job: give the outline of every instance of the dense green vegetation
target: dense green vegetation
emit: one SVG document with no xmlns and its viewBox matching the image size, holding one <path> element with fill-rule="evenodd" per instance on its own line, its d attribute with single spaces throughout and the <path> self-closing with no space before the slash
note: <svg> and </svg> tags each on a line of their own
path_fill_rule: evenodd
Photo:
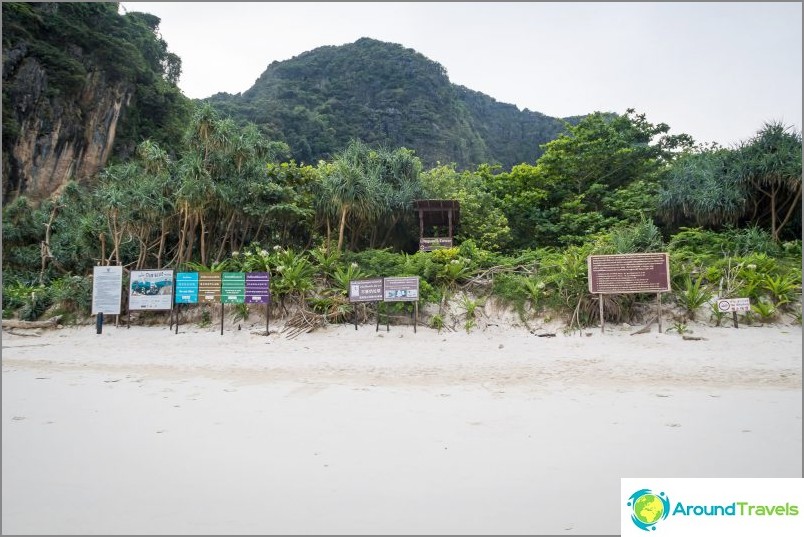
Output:
<svg viewBox="0 0 804 537">
<path fill-rule="evenodd" d="M 50 308 L 86 315 L 89 302 L 87 276 L 95 264 L 120 264 L 132 268 L 172 267 L 181 270 L 271 270 L 273 293 L 282 312 L 298 306 L 326 315 L 330 322 L 345 321 L 353 311 L 345 296 L 349 279 L 368 276 L 421 275 L 423 300 L 443 306 L 452 298 L 474 312 L 481 300 L 495 299 L 516 309 L 526 321 L 534 315 L 562 318 L 569 327 L 596 323 L 597 298 L 587 292 L 586 260 L 589 254 L 670 251 L 675 304 L 691 319 L 715 296 L 749 296 L 756 306 L 747 321 L 766 321 L 796 314 L 801 282 L 801 235 L 791 222 L 800 222 L 800 210 L 776 225 L 756 211 L 738 227 L 727 214 L 710 214 L 704 223 L 673 210 L 673 193 L 685 188 L 687 176 L 677 170 L 691 160 L 730 152 L 754 156 L 770 136 L 778 136 L 780 125 L 766 124 L 755 138 L 732 150 L 695 147 L 687 136 L 669 137 L 665 125 L 654 125 L 632 110 L 620 116 L 591 114 L 544 148 L 544 155 L 533 165 L 521 164 L 505 171 L 485 164 L 472 171 L 456 171 L 452 165 L 425 169 L 412 150 L 376 147 L 354 140 L 330 160 L 303 166 L 287 159 L 287 145 L 268 141 L 253 124 L 240 127 L 208 105 L 197 107 L 175 158 L 149 140 L 140 144 L 135 159 L 106 167 L 94 189 L 71 183 L 58 198 L 34 207 L 23 196 L 5 207 L 3 216 L 4 256 L 4 314 L 35 318 Z M 462 203 L 457 247 L 433 252 L 416 252 L 417 223 L 411 217 L 413 199 L 450 197 Z M 647 295 L 606 295 L 604 307 L 608 320 L 632 321 L 640 319 L 654 299 Z M 754 160 L 735 156 L 730 178 L 736 181 L 750 173 L 753 180 L 742 183 L 746 198 L 763 200 L 776 177 L 760 178 Z M 800 203 L 800 171 L 797 190 L 793 174 L 783 176 L 788 190 L 777 189 L 776 208 Z M 788 171 L 800 165 L 800 151 L 780 150 L 773 161 Z M 431 318 L 434 326 L 451 326 L 446 310 Z M 783 135 L 795 139 L 800 134 L 781 128 Z M 714 322 L 726 322 L 712 311 Z M 709 182 L 724 180 L 716 174 Z"/>
<path fill-rule="evenodd" d="M 428 320 L 434 328 L 474 328 L 480 305 L 493 300 L 515 309 L 526 323 L 536 316 L 561 319 L 569 328 L 597 323 L 598 298 L 587 292 L 587 257 L 591 254 L 670 251 L 675 316 L 724 324 L 730 320 L 710 309 L 712 297 L 750 297 L 754 306 L 743 322 L 801 320 L 801 134 L 779 123 L 764 124 L 752 138 L 732 148 L 697 145 L 687 134 L 671 135 L 668 124 L 654 124 L 632 109 L 619 114 L 597 112 L 565 122 L 497 103 L 483 95 L 450 85 L 442 67 L 410 50 L 364 38 L 345 47 L 325 47 L 270 66 L 252 89 L 240 96 L 221 95 L 192 105 L 175 87 L 181 64 L 158 35 L 158 18 L 140 13 L 117 14 L 117 4 L 3 4 L 4 57 L 29 58 L 46 67 L 48 100 L 75 101 L 92 69 L 137 88 L 118 134 L 116 156 L 92 182 L 67 184 L 54 198 L 35 203 L 21 195 L 3 207 L 3 316 L 30 320 L 57 313 L 79 320 L 90 314 L 92 266 L 112 264 L 138 269 L 270 271 L 275 307 L 281 315 L 300 308 L 342 323 L 356 311 L 347 301 L 348 281 L 361 277 L 419 275 L 423 301 L 435 309 Z M 456 247 L 432 252 L 417 252 L 418 223 L 413 213 L 414 199 L 457 199 L 461 205 Z M 642 321 L 655 296 L 615 295 L 603 298 L 607 320 Z M 18 111 L 5 106 L 15 88 L 4 86 L 4 144 L 19 134 Z M 236 310 L 245 319 L 247 306 Z"/>
</svg>

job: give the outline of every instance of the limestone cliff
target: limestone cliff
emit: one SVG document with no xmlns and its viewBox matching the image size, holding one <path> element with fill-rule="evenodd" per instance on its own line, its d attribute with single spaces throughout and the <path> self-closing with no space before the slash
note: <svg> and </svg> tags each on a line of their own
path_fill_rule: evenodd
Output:
<svg viewBox="0 0 804 537">
<path fill-rule="evenodd" d="M 3 83 L 7 98 L 4 103 L 4 115 L 9 114 L 19 130 L 12 138 L 4 136 L 3 171 L 3 193 L 5 202 L 23 193 L 33 199 L 41 199 L 51 195 L 70 179 L 85 180 L 100 170 L 109 158 L 121 112 L 133 96 L 133 87 L 123 82 L 110 83 L 102 72 L 89 66 L 82 85 L 74 95 L 65 95 L 49 90 L 47 72 L 37 59 L 27 54 L 27 46 L 23 44 L 3 53 Z"/>
</svg>

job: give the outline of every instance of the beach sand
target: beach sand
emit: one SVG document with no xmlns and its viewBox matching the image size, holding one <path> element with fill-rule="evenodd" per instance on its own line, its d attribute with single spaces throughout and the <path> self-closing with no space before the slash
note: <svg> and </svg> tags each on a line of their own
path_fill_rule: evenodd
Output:
<svg viewBox="0 0 804 537">
<path fill-rule="evenodd" d="M 631 335 L 638 327 L 616 326 L 539 338 L 522 328 L 490 326 L 467 333 L 408 326 L 330 326 L 289 340 L 279 333 L 256 335 L 263 325 L 248 323 L 224 328 L 182 325 L 177 335 L 166 326 L 105 327 L 100 336 L 93 325 L 42 331 L 38 337 L 2 334 L 2 530 L 6 534 L 619 534 L 621 477 L 802 477 L 802 330 L 798 325 L 727 328 L 691 324 L 693 341 L 671 332 Z"/>
</svg>

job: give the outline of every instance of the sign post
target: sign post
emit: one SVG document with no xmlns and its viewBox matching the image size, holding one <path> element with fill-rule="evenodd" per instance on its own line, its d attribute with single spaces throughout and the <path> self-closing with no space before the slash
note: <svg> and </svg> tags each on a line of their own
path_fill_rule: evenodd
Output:
<svg viewBox="0 0 804 537">
<path fill-rule="evenodd" d="M 221 335 L 223 335 L 224 317 L 224 304 L 244 304 L 246 295 L 245 288 L 246 277 L 244 272 L 223 272 L 221 281 L 222 282 L 221 301 Z"/>
<path fill-rule="evenodd" d="M 198 272 L 199 284 L 199 303 L 208 303 L 221 304 L 221 308 L 223 311 L 223 305 L 221 302 L 221 273 L 207 272 Z"/>
<path fill-rule="evenodd" d="M 349 303 L 369 302 L 373 302 L 377 303 L 383 301 L 383 296 L 384 282 L 382 278 L 370 278 L 372 279 L 351 280 L 349 286 Z M 354 316 L 355 330 L 358 329 L 357 309 L 355 308 Z M 379 305 L 377 311 L 377 326 L 375 331 L 378 331 L 379 325 Z"/>
<path fill-rule="evenodd" d="M 414 333 L 416 333 L 417 328 L 418 306 L 420 281 L 418 276 L 410 277 L 386 277 L 383 281 L 383 292 L 384 302 L 415 302 L 414 307 Z"/>
<path fill-rule="evenodd" d="M 651 293 L 658 293 L 658 315 L 659 329 L 661 333 L 661 292 L 670 292 L 669 253 L 633 253 L 631 254 L 601 255 L 592 255 L 588 257 L 588 282 L 590 294 L 599 294 L 600 309 L 601 332 L 604 332 L 604 319 L 603 294 Z"/>
<path fill-rule="evenodd" d="M 103 319 L 103 314 L 109 314 L 120 315 L 122 292 L 122 284 L 123 266 L 95 266 L 93 269 L 93 280 L 92 313 L 98 315 L 96 322 L 97 335 L 102 333 Z"/>
<path fill-rule="evenodd" d="M 176 325 L 175 334 L 178 334 L 179 326 L 179 311 L 178 306 L 181 304 L 194 304 L 198 303 L 199 285 L 199 278 L 197 272 L 181 272 L 176 274 L 175 294 L 176 314 Z"/>
<path fill-rule="evenodd" d="M 245 300 L 247 304 L 257 303 L 266 305 L 266 336 L 270 335 L 269 334 L 270 306 L 270 272 L 250 272 L 245 274 Z"/>
<path fill-rule="evenodd" d="M 172 310 L 173 286 L 173 270 L 137 270 L 130 273 L 129 294 L 129 305 L 128 309 L 130 326 L 130 314 L 132 310 Z"/>
<path fill-rule="evenodd" d="M 723 313 L 728 312 L 732 312 L 733 323 L 736 330 L 738 328 L 737 311 L 750 311 L 750 298 L 733 298 L 731 299 L 717 299 L 717 305 L 718 311 Z"/>
</svg>

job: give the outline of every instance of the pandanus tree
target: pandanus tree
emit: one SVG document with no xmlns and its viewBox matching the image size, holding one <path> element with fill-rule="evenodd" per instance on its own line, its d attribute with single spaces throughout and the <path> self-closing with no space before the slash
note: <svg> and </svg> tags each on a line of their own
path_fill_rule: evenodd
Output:
<svg viewBox="0 0 804 537">
<path fill-rule="evenodd" d="M 700 148 L 684 155 L 671 166 L 660 192 L 660 211 L 667 221 L 680 225 L 690 222 L 698 225 L 718 228 L 727 225 L 755 225 L 769 230 L 774 240 L 779 241 L 785 233 L 792 238 L 801 238 L 800 225 L 791 225 L 801 221 L 802 142 L 801 133 L 779 123 L 766 123 L 756 136 L 732 149 L 718 147 Z"/>
<path fill-rule="evenodd" d="M 739 181 L 750 194 L 748 212 L 749 219 L 770 229 L 773 239 L 779 241 L 782 230 L 796 218 L 800 221 L 801 213 L 802 178 L 802 137 L 800 132 L 784 125 L 780 122 L 765 123 L 763 128 L 749 141 L 740 145 L 737 151 Z M 798 238 L 802 230 L 798 225 Z"/>
</svg>

